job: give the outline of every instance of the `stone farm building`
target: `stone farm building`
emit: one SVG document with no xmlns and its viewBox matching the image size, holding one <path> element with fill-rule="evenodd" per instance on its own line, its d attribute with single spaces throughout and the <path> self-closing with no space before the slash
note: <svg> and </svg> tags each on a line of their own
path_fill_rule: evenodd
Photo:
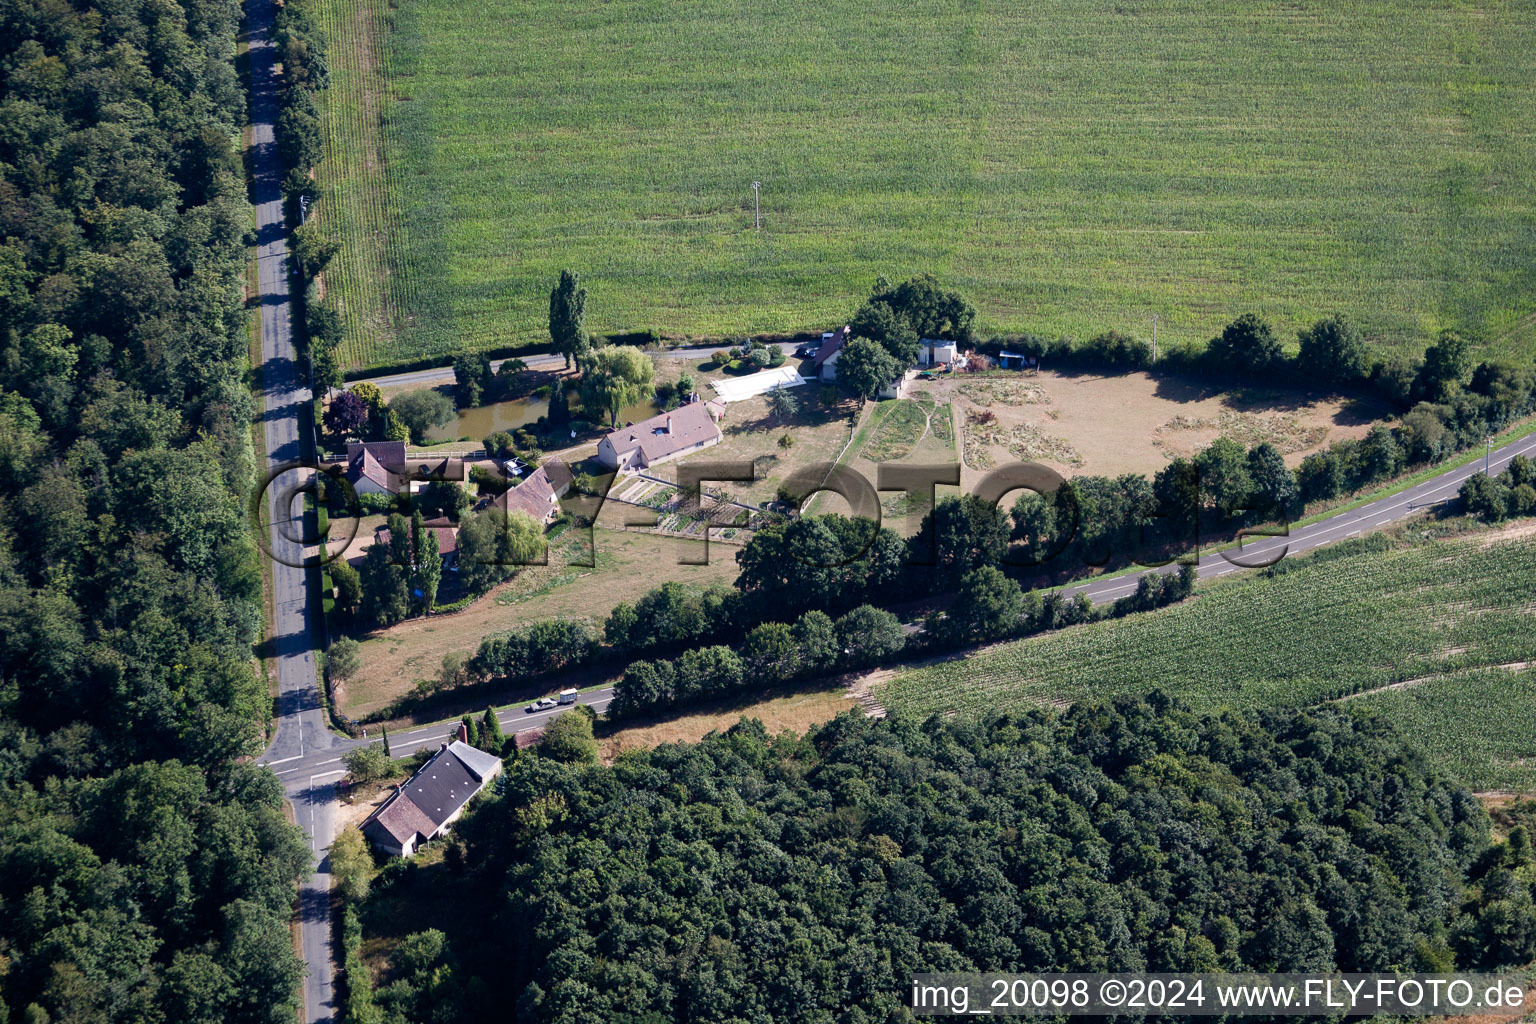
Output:
<svg viewBox="0 0 1536 1024">
<path fill-rule="evenodd" d="M 559 498 L 567 494 L 573 478 L 569 469 L 560 459 L 552 457 L 517 485 L 496 498 L 494 503 L 502 512 L 523 511 L 541 525 L 548 525 L 560 515 Z"/>
<path fill-rule="evenodd" d="M 470 746 L 461 739 L 445 745 L 358 827 L 374 846 L 393 856 L 409 857 L 424 843 L 445 834 L 464 811 L 470 800 L 502 771 L 502 762 L 499 757 Z"/>
<path fill-rule="evenodd" d="M 623 472 L 637 472 L 702 450 L 720 442 L 723 435 L 716 421 L 723 414 L 724 406 L 714 402 L 694 402 L 611 432 L 598 445 L 598 459 L 606 467 Z"/>
<path fill-rule="evenodd" d="M 380 442 L 348 442 L 346 453 L 346 478 L 357 493 L 394 493 L 399 490 L 402 476 L 406 471 L 406 444 L 402 441 Z"/>
</svg>

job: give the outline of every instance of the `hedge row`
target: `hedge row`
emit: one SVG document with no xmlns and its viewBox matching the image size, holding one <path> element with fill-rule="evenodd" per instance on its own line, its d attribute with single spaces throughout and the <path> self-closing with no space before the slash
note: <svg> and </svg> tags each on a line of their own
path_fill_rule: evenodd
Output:
<svg viewBox="0 0 1536 1024">
<path fill-rule="evenodd" d="M 1479 374 L 1529 373 L 1530 368 L 1486 363 L 1472 370 L 1470 345 L 1455 332 L 1443 331 L 1418 360 L 1396 351 L 1376 358 L 1358 328 L 1344 315 L 1333 314 L 1298 332 L 1295 353 L 1289 351 L 1266 321 L 1251 313 L 1240 316 L 1204 345 L 1167 345 L 1156 357 L 1158 369 L 1197 375 L 1215 375 L 1271 386 L 1279 382 L 1288 386 L 1360 389 L 1372 392 L 1400 412 L 1418 402 L 1448 402 L 1471 374 L 1475 382 Z M 996 336 L 976 344 L 977 351 L 995 358 L 1004 350 L 1025 355 L 1044 367 L 1140 370 L 1154 366 L 1152 347 L 1140 338 L 1110 330 L 1079 344 L 1067 336 L 1051 339 L 1028 333 Z"/>
<path fill-rule="evenodd" d="M 739 651 L 723 645 L 693 649 L 674 659 L 632 661 L 617 684 L 607 713 L 615 718 L 627 718 L 749 692 L 756 693 L 795 679 L 874 667 L 900 658 L 983 642 L 1019 637 L 1103 618 L 1150 610 L 1184 599 L 1192 592 L 1196 575 L 1193 565 L 1185 565 L 1176 573 L 1146 573 L 1139 579 L 1137 592 L 1099 609 L 1083 594 L 1069 600 L 1059 593 L 1024 593 L 1019 585 L 992 566 L 975 569 L 964 577 L 951 610 L 929 616 L 921 629 L 910 634 L 893 613 L 864 604 L 835 621 L 821 611 L 808 611 L 792 624 L 769 622 L 752 629 Z"/>
</svg>

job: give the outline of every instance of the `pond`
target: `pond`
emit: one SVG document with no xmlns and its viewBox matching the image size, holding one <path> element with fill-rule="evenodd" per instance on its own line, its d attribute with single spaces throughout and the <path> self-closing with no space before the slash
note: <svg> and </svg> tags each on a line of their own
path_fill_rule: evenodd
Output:
<svg viewBox="0 0 1536 1024">
<path fill-rule="evenodd" d="M 467 437 L 477 444 L 490 434 L 499 431 L 510 432 L 516 428 L 533 424 L 548 411 L 548 399 L 541 397 L 527 397 L 459 410 L 456 420 L 428 432 L 426 436 L 428 443 L 439 443 Z M 620 416 L 620 423 L 644 420 L 658 411 L 654 402 L 648 401 L 624 408 Z M 581 411 L 573 393 L 571 409 L 573 417 L 580 416 Z"/>
</svg>

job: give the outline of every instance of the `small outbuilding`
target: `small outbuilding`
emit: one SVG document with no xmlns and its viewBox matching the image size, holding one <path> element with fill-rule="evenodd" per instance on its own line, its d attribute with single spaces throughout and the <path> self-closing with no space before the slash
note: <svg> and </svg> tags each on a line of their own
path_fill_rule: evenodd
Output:
<svg viewBox="0 0 1536 1024">
<path fill-rule="evenodd" d="M 918 361 L 919 365 L 928 366 L 953 363 L 957 361 L 959 353 L 957 342 L 939 339 L 919 339 Z"/>
</svg>

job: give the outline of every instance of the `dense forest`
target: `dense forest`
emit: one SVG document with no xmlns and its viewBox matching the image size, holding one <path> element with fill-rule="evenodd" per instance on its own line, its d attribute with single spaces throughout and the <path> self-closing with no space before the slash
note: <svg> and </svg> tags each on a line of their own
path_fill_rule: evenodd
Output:
<svg viewBox="0 0 1536 1024">
<path fill-rule="evenodd" d="M 803 737 L 771 737 L 754 721 L 692 743 L 627 754 L 610 768 L 580 757 L 525 753 L 512 764 L 500 794 L 464 821 L 444 870 L 397 863 L 375 879 L 361 918 L 365 930 L 399 937 L 392 962 L 363 1018 L 388 1023 L 490 1018 L 528 1022 L 881 1021 L 908 1019 L 901 1005 L 912 972 L 928 970 L 1346 970 L 1490 968 L 1536 957 L 1535 864 L 1523 829 L 1495 844 L 1487 815 L 1470 794 L 1424 767 L 1384 721 L 1337 711 L 1196 715 L 1155 694 L 1144 700 L 968 719 L 843 716 Z M 443 928 L 399 935 L 426 904 L 442 908 Z"/>
<path fill-rule="evenodd" d="M 0 1021 L 271 1022 L 291 1020 L 299 964 L 288 933 L 295 882 L 308 868 L 308 847 L 282 816 L 280 787 L 271 773 L 239 760 L 258 749 L 269 697 L 250 655 L 261 630 L 261 584 L 245 508 L 253 478 L 246 324 L 240 291 L 250 219 L 240 158 L 243 94 L 233 59 L 240 8 L 236 0 L 130 0 L 109 4 L 14 0 L 0 5 L 0 622 Z"/>
</svg>

